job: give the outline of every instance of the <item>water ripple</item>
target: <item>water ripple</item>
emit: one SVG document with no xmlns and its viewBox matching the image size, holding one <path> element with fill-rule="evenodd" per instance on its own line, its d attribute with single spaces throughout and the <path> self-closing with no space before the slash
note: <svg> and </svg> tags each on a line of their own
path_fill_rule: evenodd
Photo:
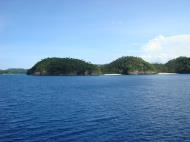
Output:
<svg viewBox="0 0 190 142">
<path fill-rule="evenodd" d="M 190 75 L 183 75 L 161 76 L 153 75 L 155 76 L 128 76 L 106 77 L 51 77 L 5 76 L 0 76 L 0 142 L 16 141 L 21 142 L 34 142 L 45 141 L 47 142 L 82 141 L 112 142 L 123 141 L 131 142 L 136 141 L 173 141 L 190 141 L 190 84 Z"/>
</svg>

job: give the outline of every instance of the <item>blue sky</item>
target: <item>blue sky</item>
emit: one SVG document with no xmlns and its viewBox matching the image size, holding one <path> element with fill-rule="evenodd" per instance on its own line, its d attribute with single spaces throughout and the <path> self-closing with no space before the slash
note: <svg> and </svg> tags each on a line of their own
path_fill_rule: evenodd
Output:
<svg viewBox="0 0 190 142">
<path fill-rule="evenodd" d="M 70 57 L 82 59 L 98 64 L 107 63 L 121 56 L 139 56 L 150 62 L 165 62 L 171 58 L 190 55 L 190 1 L 188 0 L 0 0 L 0 68 L 2 69 L 16 67 L 29 68 L 34 65 L 37 61 L 47 57 Z"/>
</svg>

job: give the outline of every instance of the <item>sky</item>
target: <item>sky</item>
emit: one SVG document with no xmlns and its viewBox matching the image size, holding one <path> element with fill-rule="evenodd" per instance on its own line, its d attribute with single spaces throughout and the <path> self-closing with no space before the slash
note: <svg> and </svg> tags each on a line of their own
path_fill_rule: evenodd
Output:
<svg viewBox="0 0 190 142">
<path fill-rule="evenodd" d="M 31 68 L 34 64 L 42 59 L 49 57 L 69 57 L 81 59 L 92 63 L 101 64 L 108 63 L 122 56 L 138 56 L 152 63 L 164 63 L 173 58 L 181 56 L 190 56 L 190 0 L 0 0 L 0 69 L 15 68 Z"/>
</svg>

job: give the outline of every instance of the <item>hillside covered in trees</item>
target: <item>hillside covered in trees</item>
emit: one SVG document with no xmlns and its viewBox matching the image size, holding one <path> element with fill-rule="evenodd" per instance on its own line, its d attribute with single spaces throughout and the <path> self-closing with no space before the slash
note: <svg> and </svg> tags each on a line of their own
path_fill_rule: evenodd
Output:
<svg viewBox="0 0 190 142">
<path fill-rule="evenodd" d="M 82 60 L 70 58 L 48 58 L 44 59 L 37 63 L 30 69 L 27 72 L 28 75 L 92 75 L 111 74 L 122 74 L 126 75 L 137 74 L 155 74 L 160 72 L 177 73 L 190 73 L 190 58 L 184 57 L 180 57 L 169 61 L 165 64 L 151 64 L 138 57 L 126 56 L 128 57 L 122 57 L 108 64 L 101 65 L 97 65 L 90 63 L 86 62 Z"/>
<path fill-rule="evenodd" d="M 190 73 L 190 58 L 186 57 L 179 57 L 175 59 L 173 59 L 169 61 L 165 64 L 153 64 L 157 71 L 157 72 L 161 72 L 176 73 L 185 74 Z"/>
<path fill-rule="evenodd" d="M 88 63 L 84 61 L 76 59 L 70 58 L 48 58 L 43 60 L 39 62 L 30 69 L 28 70 L 27 74 L 30 75 L 98 75 L 108 73 L 128 74 L 151 74 L 156 73 L 155 67 L 142 59 L 137 57 L 122 57 L 114 61 L 109 64 L 99 66 L 94 64 Z"/>
<path fill-rule="evenodd" d="M 26 69 L 16 68 L 11 68 L 13 69 L 0 70 L 0 74 L 26 74 L 27 70 Z"/>
<path fill-rule="evenodd" d="M 165 64 L 166 67 L 168 72 L 175 73 L 182 73 L 182 74 L 186 73 L 190 73 L 190 58 L 186 57 L 181 57 L 171 60 Z"/>
<path fill-rule="evenodd" d="M 27 74 L 30 75 L 96 75 L 98 72 L 98 68 L 96 65 L 89 63 L 86 62 L 81 60 L 70 58 L 48 58 L 39 62 L 30 69 L 28 70 Z"/>
<path fill-rule="evenodd" d="M 155 74 L 156 72 L 155 68 L 154 67 L 154 66 L 149 63 L 145 61 L 142 58 L 129 56 L 127 57 L 122 57 L 114 61 L 109 64 L 103 65 L 102 68 L 102 72 L 105 73 L 115 73 L 128 75 L 129 74 Z"/>
</svg>

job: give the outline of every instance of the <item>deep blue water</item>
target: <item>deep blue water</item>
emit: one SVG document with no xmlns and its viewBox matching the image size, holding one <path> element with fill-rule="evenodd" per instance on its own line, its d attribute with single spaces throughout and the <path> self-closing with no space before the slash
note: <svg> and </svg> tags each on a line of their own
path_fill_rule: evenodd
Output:
<svg viewBox="0 0 190 142">
<path fill-rule="evenodd" d="M 51 142 L 58 141 L 62 142 L 66 141 L 87 142 L 120 142 L 124 141 L 128 142 L 151 141 L 168 141 L 175 142 L 190 141 L 190 75 L 161 75 L 139 76 L 105 76 L 83 77 L 39 77 L 20 75 L 0 75 L 0 142 L 16 141 L 21 142 Z"/>
</svg>

